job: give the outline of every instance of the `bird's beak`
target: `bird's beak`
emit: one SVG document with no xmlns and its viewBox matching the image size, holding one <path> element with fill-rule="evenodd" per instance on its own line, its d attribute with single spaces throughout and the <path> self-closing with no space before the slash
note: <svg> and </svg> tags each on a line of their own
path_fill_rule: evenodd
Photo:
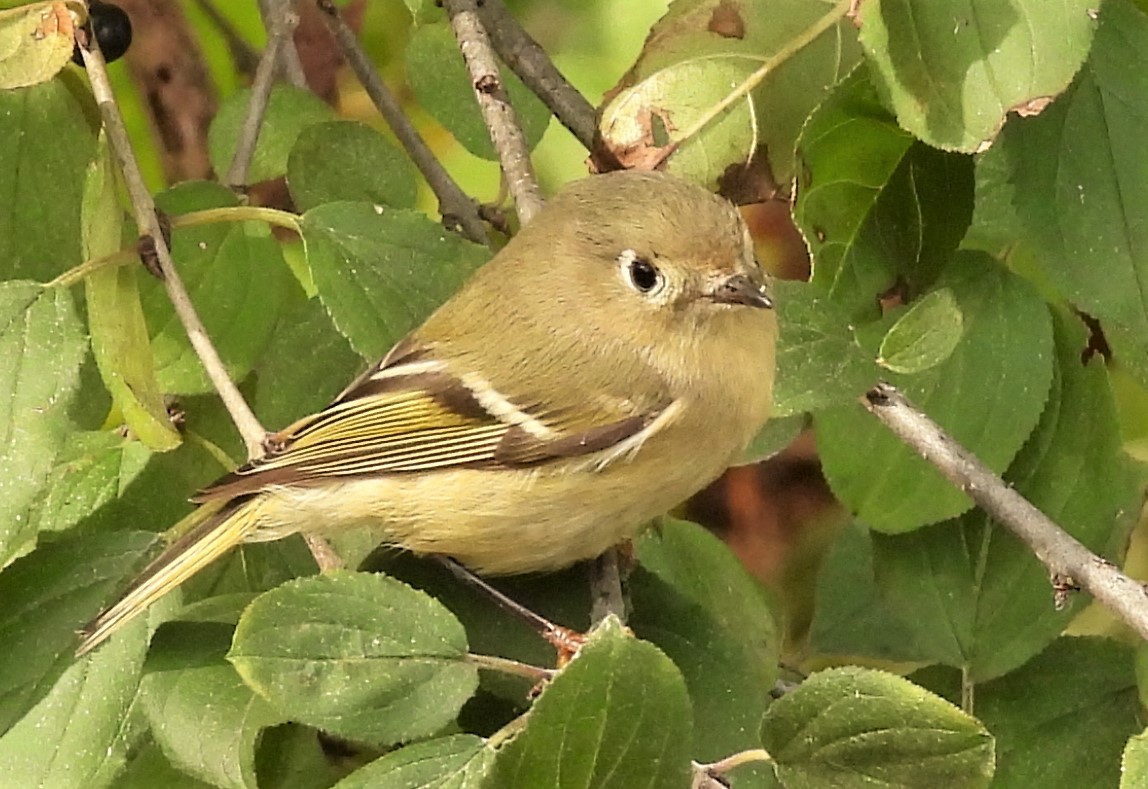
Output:
<svg viewBox="0 0 1148 789">
<path fill-rule="evenodd" d="M 773 302 L 766 292 L 765 286 L 742 274 L 737 274 L 729 277 L 717 283 L 709 295 L 712 300 L 718 303 L 735 304 L 759 308 L 769 309 L 773 307 Z"/>
</svg>

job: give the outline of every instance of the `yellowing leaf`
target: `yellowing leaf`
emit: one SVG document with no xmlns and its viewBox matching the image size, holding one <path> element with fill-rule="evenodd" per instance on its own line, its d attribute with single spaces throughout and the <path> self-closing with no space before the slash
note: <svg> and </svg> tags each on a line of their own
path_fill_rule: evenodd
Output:
<svg viewBox="0 0 1148 789">
<path fill-rule="evenodd" d="M 62 2 L 40 2 L 0 12 L 0 90 L 20 88 L 48 81 L 68 63 L 73 51 L 75 21 L 68 5 L 72 5 L 82 12 L 82 5 Z"/>
</svg>

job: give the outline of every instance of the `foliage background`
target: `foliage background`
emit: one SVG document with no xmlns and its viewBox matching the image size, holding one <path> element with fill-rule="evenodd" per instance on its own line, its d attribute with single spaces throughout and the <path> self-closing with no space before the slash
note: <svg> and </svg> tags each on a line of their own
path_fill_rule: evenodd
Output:
<svg viewBox="0 0 1148 789">
<path fill-rule="evenodd" d="M 600 112 L 606 145 L 637 162 L 710 110 L 771 55 L 789 52 L 747 95 L 682 143 L 667 166 L 713 187 L 729 167 L 754 162 L 752 186 L 779 185 L 813 258 L 812 281 L 777 283 L 783 330 L 775 419 L 753 447 L 764 458 L 810 428 L 844 523 L 810 540 L 832 542 L 803 584 L 779 575 L 766 593 L 707 531 L 672 518 L 638 544 L 630 638 L 610 622 L 531 706 L 527 678 L 477 667 L 475 654 L 546 667 L 553 658 L 531 633 L 420 561 L 373 553 L 371 535 L 344 535 L 334 545 L 351 570 L 320 574 L 301 539 L 243 547 L 90 657 L 74 661 L 75 630 L 106 603 L 189 506 L 186 497 L 243 457 L 243 449 L 156 281 L 135 266 L 76 267 L 128 248 L 135 235 L 83 74 L 73 66 L 0 93 L 0 272 L 0 421 L 6 429 L 0 465 L 0 634 L 9 646 L 0 660 L 0 784 L 16 786 L 689 786 L 692 761 L 711 762 L 764 747 L 771 759 L 731 771 L 733 786 L 1112 786 L 1144 783 L 1143 644 L 1081 594 L 1054 608 L 1046 567 L 856 404 L 868 385 L 886 378 L 1090 549 L 1143 576 L 1145 545 L 1137 529 L 1148 428 L 1148 161 L 1140 134 L 1148 115 L 1148 12 L 1143 3 L 1012 0 L 984 8 L 937 0 L 862 2 L 860 32 L 839 14 L 819 36 L 804 34 L 844 4 L 799 0 L 660 3 L 529 1 L 508 5 Z M 176 219 L 172 253 L 230 373 L 269 427 L 319 407 L 454 289 L 490 252 L 439 227 L 435 202 L 347 73 L 337 71 L 338 107 L 283 86 L 274 91 L 249 181 L 286 179 L 293 215 L 245 213 L 233 191 L 210 181 L 167 182 L 136 83 L 119 63 L 112 81 L 157 204 Z M 498 198 L 498 169 L 439 9 L 413 0 L 360 4 L 362 42 L 452 175 L 480 202 Z M 221 100 L 208 134 L 210 164 L 224 172 L 250 95 L 215 24 L 191 2 L 182 4 Z M 585 172 L 585 150 L 523 90 L 512 90 L 545 192 Z M 584 567 L 505 583 L 510 594 L 567 626 L 588 625 Z M 253 48 L 265 41 L 255 4 L 225 3 L 218 9 Z M 785 235 L 763 237 L 761 254 L 783 268 Z M 775 701 L 780 659 L 792 666 L 785 693 Z M 182 424 L 167 419 L 174 396 Z"/>
</svg>

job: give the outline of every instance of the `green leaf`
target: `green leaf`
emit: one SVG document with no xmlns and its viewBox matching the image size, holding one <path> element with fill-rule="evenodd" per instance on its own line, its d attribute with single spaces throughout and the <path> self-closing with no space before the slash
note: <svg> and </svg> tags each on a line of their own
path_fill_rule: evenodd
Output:
<svg viewBox="0 0 1148 789">
<path fill-rule="evenodd" d="M 345 337 L 337 331 L 319 299 L 313 298 L 301 303 L 284 316 L 255 367 L 256 382 L 252 405 L 264 424 L 273 429 L 278 429 L 309 413 L 313 413 L 331 402 L 364 366 L 361 357 L 352 350 Z"/>
<path fill-rule="evenodd" d="M 664 518 L 656 532 L 641 539 L 638 545 L 639 570 L 629 580 L 634 609 L 630 624 L 635 633 L 659 646 L 682 672 L 693 704 L 694 742 L 690 752 L 695 761 L 712 762 L 738 751 L 759 747 L 758 736 L 762 714 L 777 677 L 780 643 L 772 614 L 756 581 L 750 577 L 727 546 L 705 529 L 688 522 Z"/>
<path fill-rule="evenodd" d="M 1009 161 L 1006 139 L 1010 132 L 1006 131 L 1000 142 L 974 158 L 975 187 L 973 216 L 966 236 L 962 241 L 962 248 L 981 249 L 1002 258 L 1013 249 L 1018 239 L 1024 235 L 1022 225 L 1015 205 L 1016 189 L 1012 179 L 1012 168 Z"/>
<path fill-rule="evenodd" d="M 655 647 L 626 635 L 615 619 L 607 619 L 575 659 L 546 687 L 527 717 L 525 729 L 497 753 L 489 785 L 507 789 L 544 787 L 651 788 L 689 787 L 691 712 L 685 684 L 675 665 Z"/>
<path fill-rule="evenodd" d="M 73 19 L 70 12 L 61 2 L 39 2 L 0 12 L 0 91 L 16 89 L 47 81 L 62 69 L 70 60 L 75 42 Z"/>
<path fill-rule="evenodd" d="M 166 789 L 212 789 L 212 785 L 198 780 L 177 769 L 166 759 L 158 745 L 153 742 L 143 746 L 129 762 L 126 770 L 118 776 L 114 785 L 115 789 L 155 789 L 159 787 Z"/>
<path fill-rule="evenodd" d="M 1107 369 L 1099 356 L 1086 360 L 1082 354 L 1088 342 L 1088 331 L 1075 315 L 1063 310 L 1053 311 L 1059 377 L 1038 427 L 1009 469 L 1006 477 L 1018 491 L 1092 550 L 1099 551 L 1107 544 L 1122 516 L 1136 508 L 1132 503 L 1138 496 L 1137 476 L 1122 449 L 1119 419 Z"/>
<path fill-rule="evenodd" d="M 171 452 L 151 453 L 137 442 L 129 441 L 123 444 L 120 456 L 95 457 L 96 468 L 90 486 L 105 485 L 108 495 L 97 508 L 91 510 L 75 525 L 85 532 L 129 529 L 160 531 L 175 523 L 194 509 L 188 498 L 229 468 L 222 465 L 219 456 L 206 448 L 202 441 L 187 441 Z M 180 405 L 184 412 L 187 432 L 217 442 L 211 423 L 217 423 L 234 435 L 234 428 L 218 397 L 206 395 L 180 399 Z M 66 490 L 54 491 L 48 500 L 61 499 Z"/>
<path fill-rule="evenodd" d="M 809 631 L 809 643 L 816 654 L 836 656 L 859 656 L 881 660 L 922 662 L 927 659 L 926 654 L 916 643 L 913 629 L 892 612 L 880 595 L 874 577 L 872 540 L 869 530 L 859 523 L 852 523 L 845 528 L 830 548 L 817 573 L 813 617 Z"/>
<path fill-rule="evenodd" d="M 233 380 L 240 380 L 246 375 L 271 338 L 280 317 L 302 293 L 281 256 L 279 244 L 261 222 L 204 225 L 174 230 L 171 249 L 180 273 L 207 331 Z M 143 308 L 152 334 L 152 346 L 160 385 L 166 392 L 184 394 L 214 391 L 160 281 L 148 277 L 140 283 Z M 157 205 L 169 215 L 238 205 L 235 195 L 221 185 L 205 182 L 185 182 L 157 196 Z"/>
<path fill-rule="evenodd" d="M 945 262 L 951 257 L 970 222 L 974 183 L 972 159 L 942 152 L 916 141 L 896 124 L 881 105 L 864 69 L 859 69 L 837 87 L 808 120 L 797 146 L 802 166 L 793 216 L 809 245 L 813 258 L 813 283 L 856 316 L 873 317 L 880 296 L 899 280 L 915 296 L 932 285 Z"/>
<path fill-rule="evenodd" d="M 4 764 L 4 784 L 15 787 L 91 787 L 108 785 L 124 766 L 132 743 L 129 737 L 131 727 L 124 724 L 136 699 L 146 647 L 146 620 L 140 619 L 128 625 L 135 633 L 115 639 L 85 659 L 73 662 L 45 696 L 14 726 L 0 738 L 0 763 Z"/>
<path fill-rule="evenodd" d="M 780 334 L 777 347 L 777 371 L 774 392 L 774 416 L 783 417 L 853 402 L 878 380 L 879 372 L 873 363 L 873 356 L 862 348 L 844 311 L 814 286 L 804 283 L 778 281 L 774 283 L 779 313 Z"/>
<path fill-rule="evenodd" d="M 878 353 L 877 363 L 894 373 L 915 374 L 931 369 L 946 360 L 960 341 L 963 330 L 963 315 L 950 290 L 944 288 L 931 292 L 910 305 L 909 309 L 899 317 L 883 338 Z"/>
<path fill-rule="evenodd" d="M 610 99 L 601 109 L 599 126 L 605 146 L 625 163 L 640 166 L 668 143 L 682 143 L 667 162 L 666 169 L 712 188 L 727 170 L 762 156 L 776 184 L 785 184 L 794 176 L 794 144 L 809 113 L 822 101 L 827 90 L 844 76 L 860 59 L 855 30 L 833 4 L 800 0 L 747 0 L 737 3 L 706 0 L 677 0 L 652 28 L 638 60 L 609 94 Z M 797 39 L 828 13 L 840 16 L 829 28 L 776 65 L 749 96 L 734 102 L 691 139 L 683 141 L 681 136 L 750 75 L 783 50 L 796 45 Z"/>
<path fill-rule="evenodd" d="M 1036 425 L 1048 395 L 1053 366 L 1052 329 L 1047 307 L 1029 285 L 982 253 L 959 252 L 935 287 L 950 289 L 964 317 L 965 330 L 959 345 L 943 364 L 913 376 L 886 376 L 915 404 L 994 470 L 1004 471 Z M 835 493 L 865 523 L 881 532 L 904 532 L 957 515 L 973 506 L 971 501 L 858 405 L 828 409 L 815 415 L 814 423 L 824 471 Z"/>
<path fill-rule="evenodd" d="M 691 602 L 702 607 L 736 638 L 752 648 L 756 654 L 755 659 L 765 664 L 764 670 L 773 674 L 778 652 L 778 638 L 772 614 L 759 583 L 749 575 L 728 546 L 710 532 L 692 522 L 666 517 L 660 519 L 656 528 L 646 533 L 637 543 L 637 554 L 640 565 Z"/>
<path fill-rule="evenodd" d="M 495 752 L 481 739 L 472 735 L 455 735 L 410 745 L 393 751 L 351 774 L 338 783 L 334 789 L 481 789 L 484 785 L 484 779 L 493 761 Z"/>
<path fill-rule="evenodd" d="M 311 92 L 279 82 L 272 88 L 248 171 L 246 183 L 252 184 L 279 177 L 287 172 L 289 155 L 300 133 L 310 125 L 333 120 L 333 111 Z M 212 168 L 220 175 L 226 174 L 232 162 L 251 99 L 251 89 L 241 89 L 223 101 L 211 124 L 208 134 L 208 142 Z"/>
<path fill-rule="evenodd" d="M 1121 757 L 1120 784 L 1121 789 L 1138 789 L 1148 785 L 1148 730 L 1129 738 Z"/>
<path fill-rule="evenodd" d="M 133 532 L 117 532 L 40 545 L 36 550 L 10 564 L 0 576 L 0 598 L 6 602 L 0 615 L 0 639 L 7 647 L 0 657 L 0 732 L 6 731 L 46 695 L 65 668 L 72 664 L 80 627 L 95 615 L 153 542 L 154 535 Z"/>
<path fill-rule="evenodd" d="M 0 566 L 31 543 L 35 535 L 26 512 L 44 489 L 45 483 L 70 426 L 67 412 L 72 395 L 79 383 L 79 369 L 87 347 L 71 294 L 60 289 L 45 290 L 34 282 L 0 282 L 0 387 L 4 391 L 0 401 L 0 479 L 4 480 L 0 502 Z"/>
<path fill-rule="evenodd" d="M 1136 647 L 1134 662 L 1134 668 L 1138 692 L 1142 704 L 1148 696 L 1148 644 L 1142 643 Z"/>
<path fill-rule="evenodd" d="M 173 448 L 182 440 L 169 417 L 158 381 L 137 282 L 140 267 L 131 265 L 100 269 L 90 274 L 84 282 L 92 350 L 103 381 L 133 436 L 150 449 L 161 452 Z M 102 258 L 120 249 L 124 216 L 119 205 L 114 165 L 105 138 L 101 136 L 96 158 L 89 167 L 85 182 L 82 228 L 84 257 L 89 260 Z"/>
<path fill-rule="evenodd" d="M 420 213 L 359 203 L 329 203 L 306 212 L 302 224 L 309 262 L 319 294 L 335 324 L 362 356 L 376 359 L 427 318 L 429 314 L 457 290 L 464 280 L 489 257 L 489 250 L 452 234 Z"/>
<path fill-rule="evenodd" d="M 1143 728 L 1132 667 L 1132 650 L 1124 644 L 1100 638 L 1061 638 L 1018 670 L 976 688 L 976 708 L 978 716 L 996 737 L 998 768 L 994 786 L 1003 789 L 1025 789 L 1042 786 L 1117 786 L 1121 751 L 1129 737 Z"/>
<path fill-rule="evenodd" d="M 478 684 L 475 668 L 464 660 L 467 650 L 465 631 L 448 611 L 428 596 L 386 576 L 341 571 L 289 582 L 258 597 L 241 617 L 228 658 L 251 687 L 288 717 L 353 739 L 379 743 L 393 743 L 433 734 L 449 723 Z"/>
<path fill-rule="evenodd" d="M 361 764 L 366 756 L 352 746 L 353 754 L 333 754 L 330 747 L 331 741 L 319 730 L 296 724 L 288 723 L 265 729 L 257 746 L 256 767 L 259 789 L 328 789 Z"/>
<path fill-rule="evenodd" d="M 1013 670 L 1049 645 L 1067 625 L 1082 601 L 1058 611 L 1050 602 L 1048 571 L 1023 543 L 977 510 L 958 519 L 904 535 L 873 535 L 876 577 L 884 600 L 914 634 L 919 649 L 929 659 L 963 669 L 972 680 L 984 681 Z M 1122 451 L 1115 407 L 1103 365 L 1096 361 L 1086 366 L 1080 360 L 1087 336 L 1076 317 L 1056 312 L 1057 367 L 1048 402 L 1037 427 L 1006 473 L 1004 480 L 1091 550 L 1100 551 L 1109 543 L 1123 513 L 1135 511 L 1139 488 Z"/>
<path fill-rule="evenodd" d="M 347 121 L 333 121 L 312 125 L 302 130 L 291 151 L 287 167 L 287 178 L 291 193 L 299 209 L 307 210 L 323 203 L 343 200 L 377 203 L 400 208 L 414 208 L 417 192 L 416 171 L 411 161 L 376 131 L 362 123 Z"/>
<path fill-rule="evenodd" d="M 106 504 L 115 500 L 141 472 L 151 456 L 150 450 L 111 431 L 73 432 L 48 477 L 44 492 L 30 512 L 37 531 L 62 531 L 75 526 Z"/>
<path fill-rule="evenodd" d="M 405 53 L 406 75 L 416 100 L 471 153 L 485 159 L 496 160 L 497 156 L 490 141 L 489 132 L 481 115 L 470 77 L 449 24 L 442 22 L 419 26 L 412 34 Z M 532 149 L 541 139 L 551 119 L 550 110 L 503 64 L 500 69 L 502 80 L 528 146 Z"/>
<path fill-rule="evenodd" d="M 412 22 L 416 26 L 443 19 L 444 12 L 441 5 L 431 0 L 403 0 L 412 17 Z"/>
<path fill-rule="evenodd" d="M 77 96 L 87 94 L 88 88 L 79 88 L 75 80 L 55 79 L 32 87 L 9 91 L 0 90 L 0 116 L 3 120 L 4 132 L 0 137 L 0 172 L 5 174 L 0 191 L 0 266 L 5 278 L 23 278 L 47 281 L 81 261 L 80 229 L 83 180 L 80 176 L 92 158 L 96 140 Z"/>
<path fill-rule="evenodd" d="M 1043 0 L 1018 0 L 975 7 L 959 0 L 875 0 L 860 7 L 861 39 L 875 77 L 880 79 L 883 93 L 896 112 L 900 125 L 930 145 L 949 150 L 975 151 L 994 139 L 1010 110 L 1034 109 L 1042 101 L 1063 91 L 1088 53 L 1094 27 L 1090 13 L 1097 6 L 1089 0 L 1067 0 L 1053 7 Z"/>
<path fill-rule="evenodd" d="M 1104 6 L 1090 59 L 1074 86 L 1039 117 L 1008 124 L 1002 139 L 1010 161 L 1017 209 L 1026 228 L 1028 241 L 1038 252 L 1041 269 L 1072 304 L 1101 321 L 1118 358 L 1146 382 L 1148 376 L 1148 288 L 1148 231 L 1141 218 L 1148 213 L 1148 159 L 1141 144 L 1148 111 L 1148 16 L 1122 0 L 1114 0 Z"/>
<path fill-rule="evenodd" d="M 804 414 L 796 414 L 788 416 L 771 417 L 755 436 L 747 447 L 732 465 L 737 466 L 754 464 L 774 456 L 790 445 L 806 426 L 807 421 Z"/>
<path fill-rule="evenodd" d="M 193 642 L 178 643 L 168 639 L 153 648 L 142 690 L 143 708 L 154 738 L 169 761 L 189 774 L 221 788 L 256 789 L 255 748 L 263 729 L 284 720 L 274 709 L 247 686 L 233 667 L 226 662 L 222 651 L 217 651 L 209 662 L 198 655 L 190 667 L 169 668 L 164 666 L 189 655 L 199 646 Z"/>
<path fill-rule="evenodd" d="M 778 776 L 785 786 L 883 787 L 988 787 L 994 768 L 994 740 L 985 727 L 953 705 L 898 676 L 859 667 L 845 667 L 818 672 L 803 682 L 798 688 L 775 702 L 766 713 L 763 735 L 764 745 L 776 764 Z"/>
</svg>

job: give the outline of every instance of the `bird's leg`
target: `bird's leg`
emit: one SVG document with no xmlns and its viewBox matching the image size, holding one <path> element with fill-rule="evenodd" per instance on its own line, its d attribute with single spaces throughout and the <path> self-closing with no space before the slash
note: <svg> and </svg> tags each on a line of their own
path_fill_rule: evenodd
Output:
<svg viewBox="0 0 1148 789">
<path fill-rule="evenodd" d="M 488 583 L 456 560 L 445 556 L 433 557 L 449 570 L 455 577 L 481 592 L 508 613 L 519 618 L 538 633 L 557 650 L 557 667 L 561 668 L 569 662 L 586 641 L 586 636 L 578 631 L 558 625 L 522 605 Z"/>
</svg>

